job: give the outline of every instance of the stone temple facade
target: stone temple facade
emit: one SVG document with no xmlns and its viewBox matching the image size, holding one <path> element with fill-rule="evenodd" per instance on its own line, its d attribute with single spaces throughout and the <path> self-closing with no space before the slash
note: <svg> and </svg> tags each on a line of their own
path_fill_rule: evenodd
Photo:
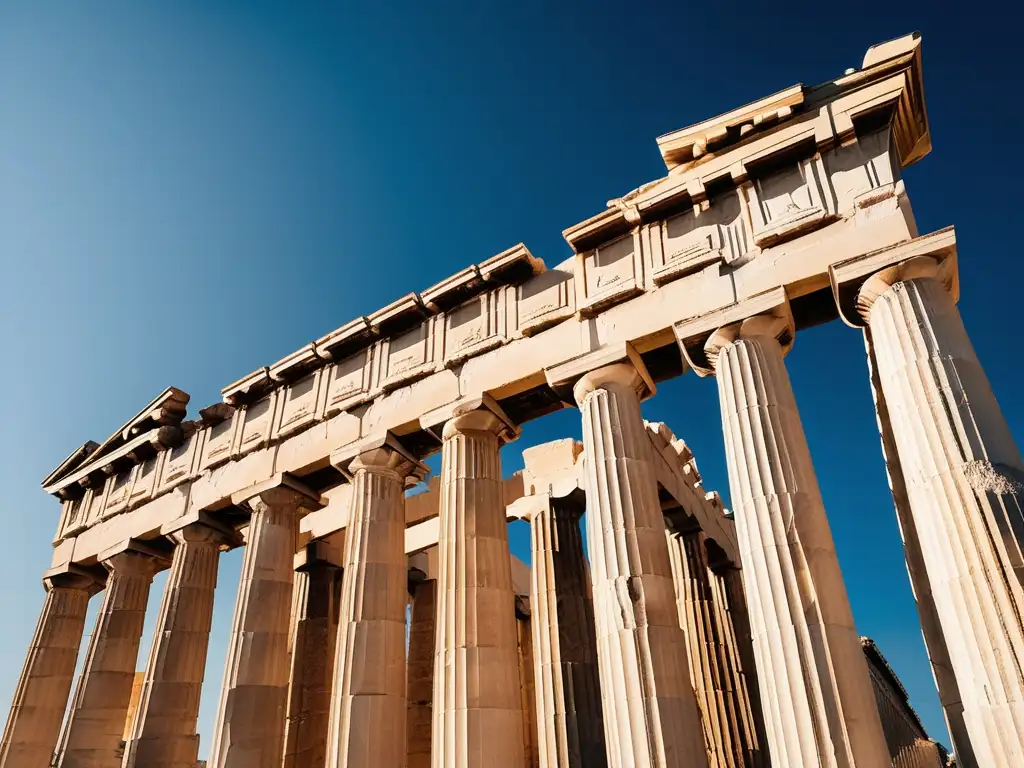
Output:
<svg viewBox="0 0 1024 768">
<path fill-rule="evenodd" d="M 224 388 L 222 401 L 187 419 L 188 395 L 168 388 L 101 444 L 86 442 L 43 481 L 62 506 L 40 616 L 0 744 L 1 768 L 193 768 L 200 750 L 196 728 L 220 553 L 244 546 L 243 566 L 209 760 L 211 768 L 727 767 L 860 768 L 939 766 L 943 752 L 925 736 L 884 658 L 858 637 L 785 360 L 799 329 L 839 319 L 863 336 L 882 446 L 923 632 L 959 766 L 1024 767 L 1024 518 L 1021 511 L 1022 460 L 958 314 L 958 257 L 954 230 L 918 233 L 900 171 L 930 152 L 919 37 L 911 35 L 869 48 L 862 66 L 818 87 L 795 86 L 657 140 L 668 172 L 563 233 L 576 255 L 550 269 L 521 244 L 348 324 Z M 717 383 L 734 515 L 703 487 L 691 452 L 665 425 L 644 423 L 639 406 L 663 380 L 691 371 Z M 523 473 L 504 480 L 498 452 L 527 421 L 562 408 L 579 409 L 584 442 L 564 440 L 528 449 Z M 151 580 L 169 570 L 149 661 L 137 659 Z M 515 518 L 531 525 L 532 568 L 509 557 L 506 523 Z M 90 599 L 103 600 L 81 676 L 72 680 Z M 439 451 L 441 475 L 418 497 L 405 492 L 428 473 L 422 459 Z M 125 725 L 137 664 L 145 669 L 126 740 Z"/>
</svg>

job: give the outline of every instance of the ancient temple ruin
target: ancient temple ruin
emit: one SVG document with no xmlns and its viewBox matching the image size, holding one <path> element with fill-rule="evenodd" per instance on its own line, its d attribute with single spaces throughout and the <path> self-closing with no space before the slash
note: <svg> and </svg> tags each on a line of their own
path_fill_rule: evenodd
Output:
<svg viewBox="0 0 1024 768">
<path fill-rule="evenodd" d="M 447 768 L 752 766 L 854 768 L 940 766 L 945 755 L 925 734 L 883 658 L 857 634 L 784 358 L 803 328 L 839 319 L 864 336 L 881 440 L 926 644 L 959 766 L 1024 766 L 1024 526 L 1018 494 L 1024 466 L 958 314 L 957 247 L 953 228 L 920 235 L 899 172 L 931 151 L 918 35 L 869 48 L 861 67 L 814 88 L 797 85 L 657 140 L 668 172 L 563 232 L 575 256 L 551 269 L 521 244 L 336 330 L 223 389 L 223 400 L 188 419 L 188 395 L 170 387 L 102 443 L 86 442 L 42 483 L 61 504 L 43 605 L 0 746 L 0 768 L 193 768 L 199 753 L 197 716 L 203 679 L 219 556 L 244 546 L 244 559 L 209 763 L 212 768 Z M 704 486 L 687 445 L 664 425 L 644 423 L 639 404 L 664 380 L 691 371 L 718 384 L 733 514 Z M 498 453 L 524 422 L 564 408 L 579 408 L 584 436 L 527 449 L 523 473 L 504 479 Z M 152 577 L 169 568 L 149 661 L 137 659 Z M 509 558 L 509 520 L 530 521 L 532 567 Z M 103 595 L 81 679 L 72 681 L 90 599 Z M 423 458 L 441 452 L 441 473 L 423 495 L 405 493 L 428 474 Z M 145 669 L 125 740 L 136 665 Z"/>
</svg>

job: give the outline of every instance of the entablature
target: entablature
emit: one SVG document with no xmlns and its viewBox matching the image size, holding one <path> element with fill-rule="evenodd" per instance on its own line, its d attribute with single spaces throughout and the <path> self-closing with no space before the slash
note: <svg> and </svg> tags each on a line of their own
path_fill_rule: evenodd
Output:
<svg viewBox="0 0 1024 768">
<path fill-rule="evenodd" d="M 231 494 L 276 473 L 289 472 L 320 492 L 346 481 L 330 456 L 374 435 L 390 433 L 418 460 L 441 448 L 434 415 L 489 396 L 513 426 L 572 404 L 566 374 L 625 353 L 650 374 L 648 385 L 707 365 L 698 358 L 701 337 L 717 322 L 745 316 L 767 302 L 786 313 L 790 331 L 838 317 L 829 270 L 913 240 L 917 233 L 899 174 L 901 161 L 893 128 L 886 125 L 820 152 L 816 133 L 825 122 L 819 109 L 834 104 L 810 89 L 798 111 L 735 146 L 754 160 L 739 164 L 710 150 L 693 167 L 619 200 L 603 214 L 576 227 L 578 252 L 549 270 L 522 244 L 465 269 L 419 294 L 412 293 L 371 314 L 352 321 L 223 389 L 223 402 L 200 410 L 200 420 L 183 422 L 186 394 L 169 389 L 101 446 L 89 442 L 65 460 L 43 486 L 65 502 L 56 541 L 79 536 L 85 552 L 128 512 L 139 519 L 120 538 L 145 538 L 153 520 L 191 511 L 231 509 Z M 890 56 L 875 64 L 886 77 L 904 76 L 909 66 Z M 859 89 L 835 90 L 838 99 L 887 83 L 874 76 Z M 669 199 L 679 185 L 681 207 Z M 739 185 L 722 187 L 721 173 Z"/>
</svg>

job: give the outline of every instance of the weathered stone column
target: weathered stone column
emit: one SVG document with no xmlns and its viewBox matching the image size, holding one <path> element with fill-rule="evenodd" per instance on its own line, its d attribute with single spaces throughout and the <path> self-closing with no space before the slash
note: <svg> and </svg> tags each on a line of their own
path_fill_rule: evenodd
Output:
<svg viewBox="0 0 1024 768">
<path fill-rule="evenodd" d="M 331 711 L 328 763 L 329 768 L 405 768 L 406 724 L 405 632 L 408 591 L 408 566 L 405 550 L 405 480 L 413 473 L 423 478 L 428 470 L 390 438 L 358 454 L 347 467 L 353 488 L 350 518 L 346 533 L 342 592 L 335 666 L 337 685 Z"/>
<path fill-rule="evenodd" d="M 701 710 L 707 742 L 709 765 L 713 768 L 751 768 L 768 765 L 768 757 L 759 734 L 733 621 L 736 606 L 730 604 L 728 586 L 724 579 L 709 570 L 706 537 L 698 529 L 684 533 L 668 532 L 669 550 L 674 574 L 680 623 L 687 636 L 691 679 Z"/>
<path fill-rule="evenodd" d="M 434 719 L 432 765 L 436 768 L 522 768 L 525 762 L 518 668 L 517 634 L 499 451 L 501 440 L 515 430 L 495 406 L 458 413 L 446 423 L 443 431 L 438 582 L 438 612 L 433 713 Z"/>
<path fill-rule="evenodd" d="M 409 641 L 407 675 L 407 768 L 431 768 L 431 748 L 433 677 L 435 650 L 435 626 L 437 587 L 437 580 L 429 579 L 416 584 L 413 596 Z"/>
<path fill-rule="evenodd" d="M 213 604 L 221 545 L 231 538 L 225 532 L 199 523 L 195 523 L 168 534 L 175 545 L 149 657 L 130 738 L 125 749 L 124 768 L 194 768 L 198 756 L 199 736 L 196 731 L 213 611 Z"/>
<path fill-rule="evenodd" d="M 872 390 L 884 459 L 898 524 L 903 542 L 908 574 L 917 607 L 923 638 L 959 768 L 981 768 L 974 755 L 964 716 L 963 702 L 952 666 L 946 641 L 943 635 L 922 552 L 921 543 L 910 507 L 906 484 L 896 448 L 887 406 L 878 379 L 878 372 L 869 329 L 865 328 L 864 333 Z"/>
<path fill-rule="evenodd" d="M 640 412 L 640 393 L 653 387 L 632 363 L 616 363 L 584 375 L 572 390 L 582 413 L 587 501 L 587 526 L 607 756 L 611 768 L 688 768 L 707 765 L 701 721 L 688 670 L 686 639 L 679 625 L 665 531 L 649 441 Z"/>
<path fill-rule="evenodd" d="M 1024 766 L 1024 515 L 1024 464 L 950 294 L 940 278 L 940 264 L 931 257 L 919 257 L 870 277 L 858 294 L 858 308 L 869 326 L 878 373 L 928 581 L 963 704 L 963 715 L 977 763 L 986 766 Z"/>
<path fill-rule="evenodd" d="M 15 693 L 0 746 L 0 768 L 49 768 L 56 748 L 69 696 L 85 622 L 89 599 L 101 587 L 89 574 L 70 572 L 47 576 L 44 580 L 46 595 L 41 613 Z"/>
<path fill-rule="evenodd" d="M 328 729 L 334 676 L 334 664 L 342 574 L 339 554 L 329 541 L 313 541 L 296 558 L 295 594 L 297 615 L 294 622 L 289 689 L 285 734 L 284 768 L 323 768 L 326 762 Z"/>
<path fill-rule="evenodd" d="M 809 451 L 778 340 L 792 333 L 785 319 L 762 315 L 717 330 L 704 346 L 718 381 L 731 493 L 756 656 L 759 685 L 770 753 L 774 765 L 846 768 L 889 765 L 889 756 Z"/>
<path fill-rule="evenodd" d="M 535 687 L 535 670 L 532 623 L 529 601 L 525 596 L 516 595 L 515 607 L 518 649 L 518 670 L 523 728 L 525 762 L 523 768 L 539 768 L 540 764 L 539 750 L 537 700 Z"/>
<path fill-rule="evenodd" d="M 531 602 L 532 616 L 540 762 L 541 768 L 599 768 L 606 763 L 593 607 L 586 561 L 583 553 L 580 519 L 584 509 L 582 494 L 577 491 L 581 498 L 553 498 L 531 517 L 532 566 L 531 571 Z"/>
<path fill-rule="evenodd" d="M 267 482 L 232 495 L 235 505 L 248 504 L 252 511 L 248 532 L 219 708 L 210 756 L 210 768 L 279 768 L 282 760 L 290 665 L 288 649 L 290 616 L 294 571 L 293 559 L 297 548 L 298 520 L 304 509 L 317 509 L 320 505 L 319 496 L 288 475 L 279 475 Z"/>
<path fill-rule="evenodd" d="M 61 768 L 118 768 L 122 763 L 120 751 L 136 668 L 139 649 L 152 578 L 167 562 L 144 546 L 127 543 L 116 552 L 100 554 L 101 562 L 109 573 L 95 629 L 65 728 L 57 765 Z"/>
</svg>

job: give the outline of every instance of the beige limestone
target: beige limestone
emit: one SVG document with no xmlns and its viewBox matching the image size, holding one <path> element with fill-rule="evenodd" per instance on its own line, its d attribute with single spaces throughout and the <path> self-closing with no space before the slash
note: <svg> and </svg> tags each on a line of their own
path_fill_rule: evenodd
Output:
<svg viewBox="0 0 1024 768">
<path fill-rule="evenodd" d="M 343 581 L 335 665 L 337 684 L 331 711 L 327 766 L 331 768 L 404 768 L 406 755 L 406 719 L 405 640 L 408 570 L 404 539 L 405 525 L 404 487 L 408 478 L 423 479 L 427 470 L 389 437 L 358 453 L 346 467 L 353 486 L 350 522 L 346 532 Z"/>
<path fill-rule="evenodd" d="M 701 712 L 708 753 L 708 764 L 713 768 L 752 768 L 770 765 L 759 724 L 760 708 L 754 709 L 751 704 L 747 675 L 744 669 L 734 624 L 737 614 L 746 608 L 730 603 L 726 579 L 710 571 L 707 552 L 707 539 L 699 529 L 685 533 L 667 533 L 675 583 L 680 625 L 686 632 L 690 674 Z"/>
<path fill-rule="evenodd" d="M 92 576 L 70 572 L 45 579 L 46 595 L 38 623 L 16 690 L 0 746 L 0 767 L 5 768 L 50 768 L 69 696 L 90 597 L 98 587 Z"/>
<path fill-rule="evenodd" d="M 211 626 L 221 544 L 229 539 L 222 530 L 196 523 L 169 534 L 175 546 L 154 633 L 154 639 L 141 690 L 137 712 L 125 751 L 123 768 L 193 768 L 198 755 L 199 739 L 196 729 Z"/>
<path fill-rule="evenodd" d="M 412 601 L 406 680 L 407 712 L 407 768 L 430 768 L 431 760 L 432 709 L 437 597 L 437 579 L 427 579 L 415 585 Z"/>
<path fill-rule="evenodd" d="M 315 542 L 307 546 L 302 561 L 296 571 L 294 590 L 294 616 L 283 768 L 323 768 L 326 762 L 328 729 L 334 678 L 334 664 L 342 572 L 339 561 L 328 556 L 327 547 L 316 546 L 326 542 Z"/>
<path fill-rule="evenodd" d="M 121 744 L 130 703 L 146 609 L 153 576 L 167 563 L 151 553 L 129 548 L 103 559 L 103 565 L 109 573 L 95 628 L 78 685 L 65 726 L 57 765 L 61 768 L 116 768 L 121 765 Z"/>
<path fill-rule="evenodd" d="M 940 263 L 923 257 L 882 272 L 863 284 L 858 305 L 869 325 L 880 386 L 884 397 L 928 580 L 964 708 L 963 715 L 976 761 L 983 766 L 1012 766 L 1024 763 L 1024 527 L 1020 504 L 1024 465 L 948 290 L 940 279 Z"/>
<path fill-rule="evenodd" d="M 493 410 L 483 408 L 453 415 L 444 426 L 443 436 L 438 583 L 438 616 L 434 680 L 432 765 L 436 768 L 521 768 L 525 761 L 521 702 L 518 680 L 517 636 L 499 453 L 501 440 L 513 432 L 507 420 Z"/>
<path fill-rule="evenodd" d="M 251 514 L 219 708 L 210 755 L 210 768 L 278 768 L 282 759 L 289 679 L 289 624 L 294 575 L 293 557 L 297 547 L 298 519 L 304 508 L 320 507 L 319 496 L 287 476 L 279 476 L 272 482 L 238 493 L 236 504 L 248 503 Z"/>
<path fill-rule="evenodd" d="M 586 562 L 583 551 L 579 520 L 583 511 L 582 498 L 550 499 L 531 518 L 532 564 L 531 600 L 536 690 L 537 725 L 541 768 L 598 768 L 606 763 L 593 608 Z"/>
<path fill-rule="evenodd" d="M 574 395 L 582 413 L 588 511 L 586 524 L 592 571 L 594 610 L 608 766 L 615 768 L 666 768 L 707 765 L 700 719 L 687 667 L 686 639 L 678 623 L 671 569 L 649 440 L 641 417 L 639 392 L 649 385 L 632 364 L 618 363 L 587 374 L 575 385 Z"/>
<path fill-rule="evenodd" d="M 779 339 L 792 339 L 792 329 L 784 317 L 761 315 L 717 330 L 704 345 L 718 382 L 731 492 L 752 629 L 768 744 L 773 764 L 846 768 L 888 764 L 888 753 L 804 432 L 783 360 L 784 351 Z"/>
</svg>

